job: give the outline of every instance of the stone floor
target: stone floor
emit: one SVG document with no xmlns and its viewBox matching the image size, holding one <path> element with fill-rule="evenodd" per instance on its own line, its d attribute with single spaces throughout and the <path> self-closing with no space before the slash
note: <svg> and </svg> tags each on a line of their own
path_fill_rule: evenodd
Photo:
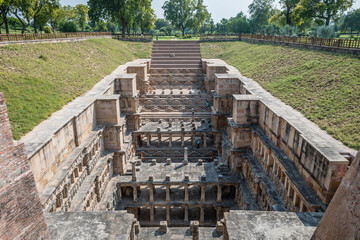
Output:
<svg viewBox="0 0 360 240">
<path fill-rule="evenodd" d="M 135 240 L 192 240 L 193 238 L 192 234 L 190 233 L 190 229 L 185 227 L 173 228 L 168 228 L 168 232 L 163 234 L 159 233 L 159 229 L 155 227 L 151 228 L 141 228 L 140 233 L 135 235 Z M 199 232 L 199 240 L 223 239 L 223 235 L 218 235 L 216 232 L 215 228 L 212 228 L 200 227 Z"/>
<path fill-rule="evenodd" d="M 228 218 L 226 221 L 227 228 L 229 236 L 229 240 L 237 240 L 260 239 L 264 240 L 271 239 L 310 239 L 314 232 L 324 213 L 304 213 L 282 212 L 272 212 L 250 211 L 230 211 Z"/>
<path fill-rule="evenodd" d="M 106 240 L 112 239 L 121 240 L 128 240 L 130 235 L 134 216 L 123 211 L 115 211 L 113 212 L 80 212 L 72 213 L 68 212 L 56 213 L 45 213 L 46 220 L 52 239 L 61 240 L 67 240 L 71 239 L 82 240 L 91 240 L 89 239 Z"/>
</svg>

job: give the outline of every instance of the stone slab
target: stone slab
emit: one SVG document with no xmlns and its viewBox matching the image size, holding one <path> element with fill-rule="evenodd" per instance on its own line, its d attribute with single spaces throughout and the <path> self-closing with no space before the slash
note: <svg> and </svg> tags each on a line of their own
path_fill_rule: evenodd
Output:
<svg viewBox="0 0 360 240">
<path fill-rule="evenodd" d="M 118 211 L 114 212 L 92 212 L 72 213 L 68 212 L 64 213 L 45 213 L 46 220 L 49 228 L 52 239 L 61 240 L 75 239 L 80 240 L 86 240 L 90 239 L 105 240 L 111 239 L 122 240 L 126 240 L 130 239 L 130 234 L 134 218 L 133 214 L 129 214 L 124 211 Z"/>
</svg>

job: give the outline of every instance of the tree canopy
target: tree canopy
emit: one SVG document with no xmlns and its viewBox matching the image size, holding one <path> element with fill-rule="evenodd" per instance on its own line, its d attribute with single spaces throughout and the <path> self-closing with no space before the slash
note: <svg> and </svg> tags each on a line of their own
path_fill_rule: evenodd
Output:
<svg viewBox="0 0 360 240">
<path fill-rule="evenodd" d="M 186 29 L 199 30 L 202 28 L 209 14 L 206 7 L 203 3 L 203 0 L 167 0 L 163 6 L 165 19 L 169 21 L 171 25 L 178 29 L 182 31 L 182 34 L 184 37 Z"/>
<path fill-rule="evenodd" d="M 338 22 L 344 12 L 352 7 L 354 0 L 300 0 L 300 3 L 296 6 L 294 10 L 296 18 L 296 25 L 300 25 L 309 19 L 314 19 L 318 25 L 324 25 L 328 26 L 331 21 Z"/>
<path fill-rule="evenodd" d="M 109 20 L 122 26 L 122 33 L 123 37 L 125 37 L 127 29 L 132 27 L 136 21 L 135 17 L 139 14 L 139 11 L 145 11 L 144 15 L 142 15 L 140 22 L 141 24 L 146 25 L 152 27 L 156 19 L 154 12 L 151 8 L 151 0 L 89 0 L 88 4 L 89 8 L 89 16 L 92 21 L 97 22 L 103 20 Z M 146 20 L 148 22 L 145 24 Z"/>
</svg>

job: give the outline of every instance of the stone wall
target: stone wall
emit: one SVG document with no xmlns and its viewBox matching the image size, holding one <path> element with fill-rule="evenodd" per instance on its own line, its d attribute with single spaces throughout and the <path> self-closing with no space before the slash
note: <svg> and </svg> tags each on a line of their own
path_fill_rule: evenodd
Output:
<svg viewBox="0 0 360 240">
<path fill-rule="evenodd" d="M 49 239 L 50 237 L 42 210 L 38 194 L 35 185 L 33 174 L 27 161 L 24 144 L 15 145 L 12 139 L 12 135 L 8 118 L 4 95 L 0 92 L 0 233 L 1 239 Z"/>
<path fill-rule="evenodd" d="M 318 195 L 325 204 L 329 203 L 347 170 L 348 161 L 343 154 L 350 156 L 355 152 L 348 148 L 328 135 L 304 117 L 301 114 L 274 97 L 259 86 L 256 82 L 241 75 L 237 69 L 225 63 L 224 61 L 215 59 L 204 59 L 203 64 L 206 69 L 207 76 L 207 80 L 215 83 L 215 85 L 209 84 L 207 91 L 212 91 L 214 96 L 214 110 L 213 114 L 221 117 L 214 118 L 214 126 L 225 127 L 229 124 L 227 118 L 232 116 L 233 123 L 239 127 L 254 124 L 259 124 L 271 141 L 286 154 L 287 158 L 291 160 L 295 165 L 302 177 L 312 188 Z M 244 142 L 244 137 L 248 136 L 248 132 L 240 131 L 243 133 L 231 134 L 234 141 L 232 147 L 237 146 L 249 147 Z M 232 107 L 229 111 L 229 94 L 234 94 Z M 243 136 L 242 138 L 234 136 L 235 135 Z M 238 83 L 233 83 L 237 79 Z M 224 92 L 224 96 L 220 95 Z"/>
<path fill-rule="evenodd" d="M 360 239 L 360 212 L 359 208 L 360 200 L 359 198 L 360 194 L 360 151 L 359 151 L 348 172 L 344 178 L 340 186 L 328 208 L 317 229 L 316 230 L 312 239 L 320 240 L 347 239 Z"/>
</svg>

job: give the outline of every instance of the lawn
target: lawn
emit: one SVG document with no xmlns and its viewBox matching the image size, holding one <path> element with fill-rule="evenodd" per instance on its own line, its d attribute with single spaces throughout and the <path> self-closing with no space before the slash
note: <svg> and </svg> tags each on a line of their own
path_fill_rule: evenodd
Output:
<svg viewBox="0 0 360 240">
<path fill-rule="evenodd" d="M 0 92 L 4 92 L 8 108 L 9 116 L 13 133 L 15 139 L 20 139 L 20 137 L 30 131 L 42 121 L 46 119 L 54 112 L 61 109 L 64 105 L 91 89 L 96 83 L 116 69 L 120 65 L 138 58 L 149 58 L 151 54 L 152 43 L 146 43 L 124 42 L 111 39 L 94 39 L 90 40 L 71 43 L 54 43 L 19 45 L 12 45 L 0 47 Z"/>
<path fill-rule="evenodd" d="M 221 58 L 238 69 L 244 75 L 257 81 L 264 88 L 287 104 L 302 112 L 306 117 L 317 124 L 331 135 L 348 146 L 360 150 L 360 56 L 294 48 L 265 44 L 258 44 L 242 42 L 219 42 L 215 43 L 201 43 L 202 58 Z"/>
</svg>

